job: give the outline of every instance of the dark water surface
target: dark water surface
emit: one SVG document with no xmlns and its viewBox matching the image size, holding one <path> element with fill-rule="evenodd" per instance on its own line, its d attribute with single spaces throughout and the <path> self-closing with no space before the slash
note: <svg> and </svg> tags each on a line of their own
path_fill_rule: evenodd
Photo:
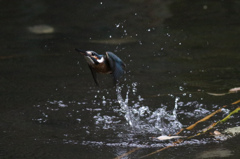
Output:
<svg viewBox="0 0 240 159">
<path fill-rule="evenodd" d="M 15 0 L 0 0 L 0 43 L 0 123 L 1 127 L 0 158 L 114 158 L 135 148 L 141 148 L 125 158 L 139 158 L 163 147 L 174 141 L 157 141 L 150 138 L 154 136 L 173 134 L 186 127 L 223 106 L 231 103 L 240 99 L 239 93 L 233 93 L 222 96 L 211 95 L 207 93 L 226 93 L 230 88 L 240 87 L 240 44 L 240 3 L 236 0 L 224 0 L 220 1 L 208 0 L 195 2 L 183 0 L 148 0 L 100 1 L 93 0 L 85 1 L 74 0 L 70 1 L 27 0 L 23 1 Z M 218 152 L 222 151 L 227 158 L 239 158 L 239 135 L 224 141 L 219 141 L 208 135 L 204 135 L 184 142 L 177 147 L 171 148 L 151 156 L 148 158 L 202 158 L 206 151 Z M 111 76 L 99 75 L 100 87 L 96 87 L 84 58 L 73 50 L 77 47 L 86 50 L 93 50 L 100 53 L 111 51 L 117 54 L 127 65 L 126 73 L 120 85 L 121 92 L 120 97 L 113 85 Z M 240 125 L 239 112 L 225 123 L 215 126 L 219 131 Z M 230 108 L 200 126 L 196 130 L 202 129 L 226 116 L 228 112 L 235 108 Z M 124 104 L 128 109 L 124 109 Z"/>
</svg>

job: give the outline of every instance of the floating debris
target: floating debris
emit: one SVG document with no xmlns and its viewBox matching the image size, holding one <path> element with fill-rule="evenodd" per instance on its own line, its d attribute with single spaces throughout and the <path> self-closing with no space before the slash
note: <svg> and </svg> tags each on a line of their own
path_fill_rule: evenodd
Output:
<svg viewBox="0 0 240 159">
<path fill-rule="evenodd" d="M 163 141 L 164 140 L 168 140 L 180 138 L 184 138 L 186 136 L 168 136 L 165 135 L 157 137 L 157 139 Z"/>
<path fill-rule="evenodd" d="M 230 88 L 229 93 L 235 93 L 239 91 L 240 91 L 240 87 L 236 87 L 231 89 Z"/>
<path fill-rule="evenodd" d="M 240 87 L 236 87 L 231 89 L 226 93 L 212 93 L 208 92 L 207 94 L 215 96 L 222 96 L 232 93 L 236 93 L 240 91 Z"/>
<path fill-rule="evenodd" d="M 221 135 L 223 134 L 216 130 L 212 133 L 217 136 Z"/>
<path fill-rule="evenodd" d="M 54 28 L 48 25 L 36 25 L 34 26 L 28 27 L 28 30 L 33 33 L 38 34 L 50 34 L 54 32 Z"/>
<path fill-rule="evenodd" d="M 214 96 L 223 96 L 227 94 L 230 94 L 228 93 L 212 93 L 208 92 L 207 94 Z"/>
</svg>

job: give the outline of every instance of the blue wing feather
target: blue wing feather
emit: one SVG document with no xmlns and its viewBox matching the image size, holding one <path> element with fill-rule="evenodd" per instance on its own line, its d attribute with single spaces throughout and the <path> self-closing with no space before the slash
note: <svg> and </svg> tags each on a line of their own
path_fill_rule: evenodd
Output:
<svg viewBox="0 0 240 159">
<path fill-rule="evenodd" d="M 110 67 L 113 71 L 112 73 L 114 78 L 114 82 L 116 82 L 117 84 L 118 81 L 124 73 L 124 69 L 122 69 L 126 66 L 125 63 L 123 63 L 121 59 L 113 53 L 111 52 L 106 52 L 106 57 L 108 61 Z"/>
</svg>

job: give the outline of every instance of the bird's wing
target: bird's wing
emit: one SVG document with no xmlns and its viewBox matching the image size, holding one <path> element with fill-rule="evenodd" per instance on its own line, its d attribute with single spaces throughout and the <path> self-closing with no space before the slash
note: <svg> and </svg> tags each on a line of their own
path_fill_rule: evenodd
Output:
<svg viewBox="0 0 240 159">
<path fill-rule="evenodd" d="M 95 82 L 98 87 L 99 85 L 97 78 L 97 75 L 95 71 L 94 71 L 90 65 L 88 65 L 90 70 L 91 70 L 92 75 Z"/>
<path fill-rule="evenodd" d="M 124 69 L 122 69 L 126 66 L 119 57 L 114 54 L 115 53 L 110 52 L 106 52 L 106 57 L 110 67 L 113 71 L 112 73 L 114 78 L 114 82 L 117 83 L 120 78 L 124 73 Z"/>
</svg>

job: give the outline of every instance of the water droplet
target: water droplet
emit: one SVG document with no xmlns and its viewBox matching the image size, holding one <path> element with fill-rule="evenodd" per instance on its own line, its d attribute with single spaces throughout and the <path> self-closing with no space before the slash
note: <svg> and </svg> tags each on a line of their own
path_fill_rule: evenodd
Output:
<svg viewBox="0 0 240 159">
<path fill-rule="evenodd" d="M 181 86 L 179 86 L 179 90 L 182 91 L 185 89 Z"/>
<path fill-rule="evenodd" d="M 116 26 L 117 29 L 120 25 L 120 22 L 119 24 L 115 24 Z"/>
</svg>

